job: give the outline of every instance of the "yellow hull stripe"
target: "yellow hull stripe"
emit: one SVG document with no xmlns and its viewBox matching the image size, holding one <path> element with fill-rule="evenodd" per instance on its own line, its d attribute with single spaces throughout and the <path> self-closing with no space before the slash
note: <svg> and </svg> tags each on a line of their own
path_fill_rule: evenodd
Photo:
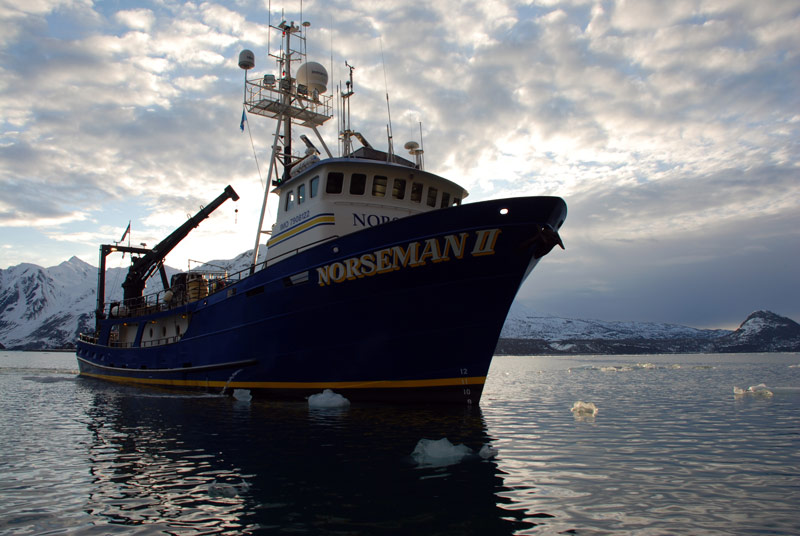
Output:
<svg viewBox="0 0 800 536">
<path fill-rule="evenodd" d="M 297 227 L 275 237 L 268 241 L 268 246 L 273 246 L 281 242 L 307 230 L 312 227 L 323 224 L 335 224 L 335 217 L 332 215 L 322 215 L 313 218 Z"/>
<path fill-rule="evenodd" d="M 415 380 L 366 381 L 336 382 L 243 382 L 180 380 L 148 378 L 140 378 L 99 374 L 80 372 L 82 376 L 91 377 L 123 383 L 176 386 L 183 387 L 221 387 L 245 389 L 381 389 L 403 388 L 434 387 L 481 385 L 485 384 L 486 376 Z"/>
</svg>

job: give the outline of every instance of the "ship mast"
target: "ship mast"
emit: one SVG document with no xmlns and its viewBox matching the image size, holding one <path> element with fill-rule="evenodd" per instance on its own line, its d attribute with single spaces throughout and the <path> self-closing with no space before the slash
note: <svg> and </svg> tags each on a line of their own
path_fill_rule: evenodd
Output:
<svg viewBox="0 0 800 536">
<path fill-rule="evenodd" d="M 352 151 L 352 143 L 351 138 L 355 133 L 351 130 L 350 121 L 350 98 L 354 93 L 353 73 L 354 67 L 345 61 L 345 65 L 349 70 L 349 80 L 346 81 L 346 91 L 341 93 L 342 110 L 341 112 L 342 116 L 341 121 L 343 125 L 343 129 L 340 135 L 342 143 L 342 156 L 349 157 Z"/>
<path fill-rule="evenodd" d="M 292 36 L 304 43 L 306 38 L 302 29 L 311 26 L 307 21 L 298 26 L 293 22 L 282 21 L 278 26 L 270 25 L 270 29 L 281 32 L 283 42 L 278 55 L 268 54 L 277 60 L 280 75 L 278 79 L 273 73 L 251 79 L 245 78 L 244 107 L 248 113 L 276 119 L 277 123 L 272 146 L 269 168 L 255 241 L 251 273 L 255 271 L 262 234 L 269 234 L 264 229 L 264 219 L 271 186 L 278 186 L 291 177 L 292 168 L 301 161 L 316 156 L 316 151 L 310 146 L 304 156 L 292 155 L 292 124 L 312 129 L 328 156 L 333 157 L 317 129 L 331 117 L 331 96 L 322 95 L 327 90 L 328 74 L 324 67 L 317 62 L 305 62 L 298 68 L 296 77 L 292 78 L 292 62 L 306 59 L 303 45 L 298 50 L 292 49 Z M 239 55 L 239 66 L 247 71 L 255 66 L 253 52 L 244 49 Z M 278 174 L 276 165 L 282 165 L 282 172 Z"/>
</svg>

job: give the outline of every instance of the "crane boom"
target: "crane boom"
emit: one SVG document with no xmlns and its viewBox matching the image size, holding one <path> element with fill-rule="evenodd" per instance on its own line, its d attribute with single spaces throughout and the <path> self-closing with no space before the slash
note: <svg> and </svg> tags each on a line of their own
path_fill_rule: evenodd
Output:
<svg viewBox="0 0 800 536">
<path fill-rule="evenodd" d="M 229 198 L 235 201 L 240 198 L 229 184 L 222 194 L 179 227 L 153 248 L 133 262 L 122 285 L 124 292 L 124 300 L 138 298 L 143 295 L 146 280 L 159 268 L 163 269 L 163 260 L 188 234 Z"/>
</svg>

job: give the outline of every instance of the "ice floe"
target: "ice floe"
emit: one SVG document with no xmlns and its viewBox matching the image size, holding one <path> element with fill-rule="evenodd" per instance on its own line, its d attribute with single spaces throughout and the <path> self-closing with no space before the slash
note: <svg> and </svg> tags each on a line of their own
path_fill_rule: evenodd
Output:
<svg viewBox="0 0 800 536">
<path fill-rule="evenodd" d="M 350 406 L 350 401 L 346 398 L 330 389 L 326 389 L 321 393 L 314 394 L 308 397 L 308 402 L 309 408 L 340 408 Z"/>
<path fill-rule="evenodd" d="M 249 389 L 234 389 L 233 394 L 234 399 L 241 402 L 248 402 L 252 400 L 252 397 Z"/>
<path fill-rule="evenodd" d="M 774 392 L 763 383 L 748 387 L 746 390 L 740 387 L 734 386 L 734 396 L 742 396 L 747 395 L 759 397 L 764 397 L 768 398 L 773 396 Z"/>
<path fill-rule="evenodd" d="M 411 456 L 416 463 L 421 466 L 434 467 L 442 467 L 456 464 L 468 458 L 477 458 L 473 450 L 465 445 L 461 444 L 454 445 L 446 437 L 438 440 L 422 439 L 418 442 Z M 491 459 L 497 456 L 498 450 L 487 444 L 482 446 L 477 455 L 477 457 L 484 459 Z"/>
<path fill-rule="evenodd" d="M 494 448 L 487 444 L 481 447 L 478 454 L 481 458 L 486 459 L 492 459 L 496 457 L 498 453 L 498 449 Z"/>
<path fill-rule="evenodd" d="M 237 484 L 215 481 L 208 485 L 208 493 L 210 497 L 225 498 L 233 498 L 245 493 L 251 486 L 243 480 Z"/>
<path fill-rule="evenodd" d="M 637 363 L 633 364 L 612 364 L 595 366 L 591 365 L 587 365 L 568 368 L 569 372 L 597 371 L 604 372 L 630 372 L 639 371 L 662 370 L 676 370 L 682 368 L 680 364 L 675 364 L 659 365 L 651 363 Z"/>
<path fill-rule="evenodd" d="M 573 405 L 570 411 L 576 416 L 596 416 L 599 411 L 595 404 L 590 402 L 576 401 Z"/>
<path fill-rule="evenodd" d="M 625 365 L 618 366 L 604 366 L 599 368 L 603 372 L 628 372 L 634 370 L 633 367 Z"/>
</svg>

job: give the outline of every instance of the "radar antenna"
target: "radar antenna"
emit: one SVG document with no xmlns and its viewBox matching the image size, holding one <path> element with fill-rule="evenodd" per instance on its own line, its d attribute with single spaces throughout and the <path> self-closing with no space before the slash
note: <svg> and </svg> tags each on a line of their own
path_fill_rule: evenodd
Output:
<svg viewBox="0 0 800 536">
<path fill-rule="evenodd" d="M 305 62 L 306 29 L 311 25 L 305 21 L 299 26 L 293 21 L 282 20 L 277 26 L 270 25 L 270 31 L 280 31 L 283 40 L 280 52 L 267 54 L 277 62 L 279 76 L 271 74 L 245 80 L 244 108 L 249 113 L 277 120 L 261 212 L 255 241 L 251 273 L 255 271 L 258 257 L 261 235 L 269 232 L 263 230 L 270 185 L 279 186 L 284 181 L 289 179 L 291 169 L 306 156 L 292 155 L 292 125 L 310 128 L 317 136 L 328 156 L 332 156 L 317 128 L 332 117 L 331 108 L 332 97 L 324 94 L 327 90 L 328 74 L 323 66 L 315 62 Z M 240 57 L 240 67 L 246 70 L 254 68 L 254 60 L 251 53 Z M 292 63 L 304 60 L 293 77 Z M 302 45 L 297 49 L 293 48 L 291 39 L 300 39 Z M 283 172 L 278 173 L 279 164 Z"/>
</svg>

